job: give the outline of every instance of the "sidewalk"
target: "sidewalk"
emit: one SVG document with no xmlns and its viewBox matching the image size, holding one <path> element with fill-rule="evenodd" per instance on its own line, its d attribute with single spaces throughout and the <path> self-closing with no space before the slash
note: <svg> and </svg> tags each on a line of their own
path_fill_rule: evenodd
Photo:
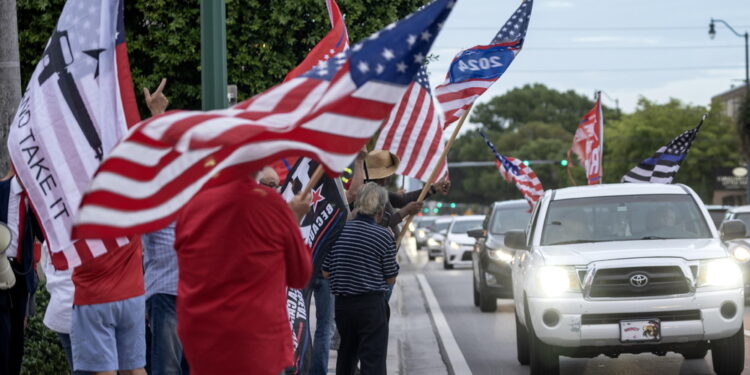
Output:
<svg viewBox="0 0 750 375">
<path fill-rule="evenodd" d="M 390 301 L 391 314 L 389 328 L 389 336 L 387 366 L 388 375 L 418 375 L 449 374 L 442 356 L 435 328 L 426 307 L 426 302 L 416 276 L 418 269 L 413 263 L 416 258 L 416 250 L 414 246 L 414 242 L 407 239 L 399 254 L 400 273 Z M 337 352 L 333 349 L 329 353 L 329 374 L 335 374 Z M 311 307 L 310 316 L 315 317 L 314 302 Z M 314 320 L 311 325 L 314 333 Z"/>
</svg>

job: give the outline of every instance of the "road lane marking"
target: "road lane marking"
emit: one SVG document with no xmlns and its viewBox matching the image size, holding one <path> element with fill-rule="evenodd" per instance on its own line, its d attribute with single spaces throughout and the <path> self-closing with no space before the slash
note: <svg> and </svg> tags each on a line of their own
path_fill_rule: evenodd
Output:
<svg viewBox="0 0 750 375">
<path fill-rule="evenodd" d="M 448 366 L 452 373 L 458 375 L 471 374 L 471 371 L 465 358 L 459 347 L 435 296 L 427 280 L 423 274 L 416 275 L 428 305 L 429 312 L 437 330 L 438 340 L 441 342 L 447 358 Z"/>
<path fill-rule="evenodd" d="M 744 335 L 750 337 L 750 330 L 744 330 Z"/>
</svg>

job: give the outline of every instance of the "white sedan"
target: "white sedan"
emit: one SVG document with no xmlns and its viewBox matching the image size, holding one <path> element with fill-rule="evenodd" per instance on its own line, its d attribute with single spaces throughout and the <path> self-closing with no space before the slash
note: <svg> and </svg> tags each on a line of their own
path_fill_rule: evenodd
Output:
<svg viewBox="0 0 750 375">
<path fill-rule="evenodd" d="M 450 225 L 445 236 L 443 243 L 443 263 L 444 269 L 452 269 L 456 265 L 472 266 L 472 250 L 475 242 L 474 238 L 468 236 L 467 231 L 474 229 L 478 229 L 482 227 L 482 223 L 485 217 L 484 215 L 472 215 L 470 216 L 464 216 L 456 217 Z"/>
</svg>

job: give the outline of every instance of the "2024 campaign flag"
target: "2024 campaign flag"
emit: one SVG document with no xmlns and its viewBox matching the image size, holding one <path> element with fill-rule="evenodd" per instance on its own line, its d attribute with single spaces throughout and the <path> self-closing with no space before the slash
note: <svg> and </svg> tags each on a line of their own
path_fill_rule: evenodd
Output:
<svg viewBox="0 0 750 375">
<path fill-rule="evenodd" d="M 125 134 L 128 127 L 139 120 L 129 69 L 123 22 L 123 0 L 67 0 L 54 31 L 32 75 L 16 115 L 11 124 L 8 139 L 8 148 L 13 165 L 26 190 L 45 233 L 55 267 L 59 269 L 77 266 L 82 262 L 128 243 L 126 238 L 102 240 L 71 241 L 71 230 L 82 196 L 101 161 Z M 95 232 L 91 238 L 99 238 Z"/>
<path fill-rule="evenodd" d="M 599 92 L 594 106 L 582 119 L 576 131 L 571 149 L 578 157 L 584 167 L 589 185 L 601 183 L 602 173 L 603 143 L 603 115 L 601 103 L 601 92 Z"/>
<path fill-rule="evenodd" d="M 173 221 L 178 210 L 203 188 L 243 177 L 269 163 L 287 156 L 306 156 L 319 161 L 330 175 L 340 174 L 354 159 L 361 148 L 380 127 L 385 118 L 411 82 L 424 61 L 440 28 L 456 2 L 452 0 L 436 0 L 415 13 L 373 34 L 344 53 L 326 61 L 299 77 L 289 80 L 229 109 L 214 111 L 171 111 L 143 122 L 136 126 L 103 163 L 83 199 L 73 234 L 84 238 L 103 235 L 111 237 L 148 232 L 164 226 Z M 412 40 L 411 35 L 423 35 L 424 39 Z"/>
<path fill-rule="evenodd" d="M 459 119 L 473 104 L 477 98 L 489 88 L 507 69 L 523 46 L 533 4 L 533 0 L 524 0 L 514 13 L 507 21 L 492 41 L 490 45 L 478 46 L 462 51 L 454 58 L 444 83 L 436 87 L 435 93 L 445 112 L 445 122 L 447 126 Z"/>
</svg>

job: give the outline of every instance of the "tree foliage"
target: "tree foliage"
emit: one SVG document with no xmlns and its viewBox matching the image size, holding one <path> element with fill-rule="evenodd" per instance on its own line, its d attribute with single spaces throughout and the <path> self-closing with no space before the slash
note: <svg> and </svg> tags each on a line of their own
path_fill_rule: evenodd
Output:
<svg viewBox="0 0 750 375">
<path fill-rule="evenodd" d="M 324 0 L 225 0 L 227 17 L 227 55 L 228 83 L 238 85 L 239 99 L 245 99 L 282 81 L 287 72 L 297 65 L 320 39 L 331 29 Z M 127 39 L 133 80 L 136 88 L 156 86 L 163 76 L 171 80 L 166 91 L 172 108 L 197 109 L 201 107 L 200 4 L 199 0 L 126 0 L 125 18 Z M 65 0 L 17 0 L 22 73 L 26 85 L 62 10 Z M 339 5 L 345 17 L 351 41 L 355 42 L 415 10 L 428 0 L 339 0 Z"/>
</svg>

